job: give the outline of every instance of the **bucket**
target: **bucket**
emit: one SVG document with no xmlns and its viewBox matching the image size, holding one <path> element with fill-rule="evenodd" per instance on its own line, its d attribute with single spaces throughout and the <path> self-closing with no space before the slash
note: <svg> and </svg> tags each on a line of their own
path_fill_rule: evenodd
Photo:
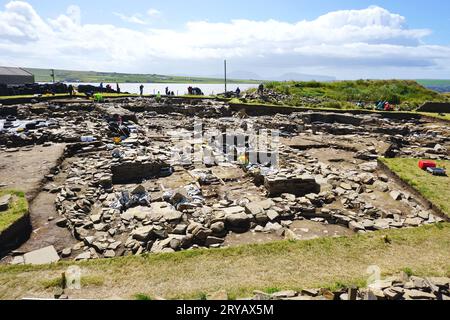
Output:
<svg viewBox="0 0 450 320">
<path fill-rule="evenodd" d="M 82 136 L 81 138 L 81 142 L 92 142 L 96 140 L 93 136 Z"/>
</svg>

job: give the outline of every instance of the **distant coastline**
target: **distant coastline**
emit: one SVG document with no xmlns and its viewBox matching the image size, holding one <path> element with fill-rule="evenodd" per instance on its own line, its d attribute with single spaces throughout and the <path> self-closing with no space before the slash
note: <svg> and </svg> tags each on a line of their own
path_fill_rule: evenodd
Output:
<svg viewBox="0 0 450 320">
<path fill-rule="evenodd" d="M 132 74 L 109 72 L 81 71 L 65 70 L 55 70 L 55 80 L 59 82 L 82 83 L 155 83 L 168 83 L 166 84 L 175 83 L 206 84 L 222 84 L 224 79 L 215 78 L 178 76 L 171 76 L 152 74 Z M 52 80 L 51 74 L 53 70 L 49 69 L 23 68 L 27 71 L 35 75 L 35 82 L 51 82 Z M 242 84 L 253 84 L 260 83 L 262 80 L 251 80 L 229 79 L 229 83 Z"/>
</svg>

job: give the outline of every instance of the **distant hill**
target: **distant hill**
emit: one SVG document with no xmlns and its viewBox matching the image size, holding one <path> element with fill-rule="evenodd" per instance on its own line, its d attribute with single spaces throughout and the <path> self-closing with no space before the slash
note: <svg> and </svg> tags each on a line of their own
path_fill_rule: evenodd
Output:
<svg viewBox="0 0 450 320">
<path fill-rule="evenodd" d="M 335 77 L 316 75 L 312 75 L 297 73 L 287 73 L 273 80 L 284 81 L 335 81 L 336 79 Z"/>
<path fill-rule="evenodd" d="M 241 71 L 235 71 L 229 72 L 228 77 L 231 79 L 248 79 L 262 81 L 334 81 L 337 79 L 334 77 L 318 75 L 314 75 L 297 73 L 291 72 L 293 73 L 288 73 L 278 76 L 264 77 L 252 72 L 239 70 Z M 220 75 L 214 75 L 213 78 L 220 78 Z"/>
<path fill-rule="evenodd" d="M 417 82 L 427 88 L 438 92 L 445 93 L 446 93 L 450 92 L 450 80 L 445 80 L 425 79 L 418 79 Z"/>
<path fill-rule="evenodd" d="M 264 80 L 261 76 L 255 73 L 246 71 L 233 71 L 235 72 L 230 72 L 227 76 L 231 79 L 239 79 L 243 80 L 247 79 L 258 80 Z"/>
<path fill-rule="evenodd" d="M 203 83 L 216 84 L 220 84 L 224 82 L 223 78 L 220 77 L 214 78 L 179 76 L 172 76 L 153 74 L 133 74 L 109 72 L 83 71 L 64 70 L 55 70 L 55 80 L 59 82 L 77 82 L 98 83 L 102 82 L 107 83 L 185 83 L 201 84 Z M 35 75 L 35 81 L 40 82 L 52 82 L 51 69 L 23 68 Z M 230 78 L 229 82 L 240 83 L 255 83 L 258 81 L 254 81 L 242 79 L 234 79 Z"/>
</svg>

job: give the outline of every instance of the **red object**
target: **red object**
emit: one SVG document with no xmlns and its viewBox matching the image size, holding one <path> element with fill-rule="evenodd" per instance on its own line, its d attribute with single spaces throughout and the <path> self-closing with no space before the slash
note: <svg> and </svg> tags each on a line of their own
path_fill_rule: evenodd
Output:
<svg viewBox="0 0 450 320">
<path fill-rule="evenodd" d="M 433 161 L 426 160 L 422 160 L 420 161 L 419 162 L 419 166 L 422 170 L 426 170 L 428 168 L 436 168 L 437 166 L 437 164 Z"/>
</svg>

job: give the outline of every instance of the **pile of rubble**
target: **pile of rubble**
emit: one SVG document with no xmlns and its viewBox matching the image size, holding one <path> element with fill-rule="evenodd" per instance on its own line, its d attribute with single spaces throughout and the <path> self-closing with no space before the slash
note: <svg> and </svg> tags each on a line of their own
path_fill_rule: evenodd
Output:
<svg viewBox="0 0 450 320">
<path fill-rule="evenodd" d="M 282 94 L 272 90 L 265 89 L 263 93 L 261 93 L 258 91 L 249 91 L 245 93 L 242 97 L 243 102 L 250 101 L 260 101 L 268 103 L 278 104 L 282 104 L 286 103 L 286 101 L 291 99 L 291 96 L 286 94 Z"/>
<path fill-rule="evenodd" d="M 252 300 L 314 300 L 372 300 L 441 300 L 450 301 L 450 278 L 442 277 L 432 277 L 424 278 L 413 276 L 410 277 L 403 273 L 399 276 L 377 281 L 371 284 L 366 288 L 359 289 L 355 287 L 349 288 L 345 288 L 334 291 L 327 289 L 307 289 L 300 292 L 292 291 L 284 291 L 271 294 L 259 291 L 255 291 Z"/>
<path fill-rule="evenodd" d="M 114 175 L 109 168 L 114 168 L 116 159 L 112 160 L 103 155 L 91 155 L 74 162 L 69 170 L 65 186 L 61 187 L 56 202 L 57 210 L 64 218 L 56 222 L 63 227 L 68 227 L 80 243 L 66 252 L 83 251 L 76 259 L 96 258 L 100 256 L 109 257 L 147 252 L 170 252 L 192 248 L 221 246 L 230 232 L 243 233 L 248 231 L 270 233 L 275 233 L 288 239 L 298 239 L 297 235 L 289 228 L 293 221 L 305 219 L 326 224 L 338 224 L 360 233 L 392 228 L 413 227 L 443 221 L 424 209 L 408 195 L 389 188 L 387 176 L 378 176 L 369 172 L 360 171 L 341 173 L 319 163 L 311 163 L 301 171 L 309 174 L 300 178 L 300 182 L 285 175 L 290 171 L 285 169 L 278 172 L 272 172 L 268 179 L 267 193 L 271 194 L 271 181 L 280 181 L 276 186 L 278 196 L 260 201 L 250 201 L 244 198 L 237 201 L 226 200 L 214 201 L 210 204 L 206 202 L 201 185 L 205 183 L 193 184 L 175 190 L 147 189 L 141 185 L 129 190 L 113 185 Z M 359 197 L 367 191 L 366 186 L 374 186 L 388 194 L 396 201 L 401 201 L 412 207 L 407 217 L 397 210 L 385 211 L 370 204 L 367 200 Z M 311 174 L 320 175 L 329 182 L 329 189 L 321 192 L 314 188 L 320 187 Z M 306 182 L 311 186 L 311 193 L 306 194 L 308 187 L 304 188 L 301 196 L 286 192 Z M 329 208 L 338 198 L 344 209 Z M 365 170 L 374 171 L 376 166 L 365 165 Z M 141 162 L 126 162 L 131 166 L 135 165 L 140 168 Z M 149 195 L 159 191 L 159 197 L 153 198 Z"/>
</svg>

